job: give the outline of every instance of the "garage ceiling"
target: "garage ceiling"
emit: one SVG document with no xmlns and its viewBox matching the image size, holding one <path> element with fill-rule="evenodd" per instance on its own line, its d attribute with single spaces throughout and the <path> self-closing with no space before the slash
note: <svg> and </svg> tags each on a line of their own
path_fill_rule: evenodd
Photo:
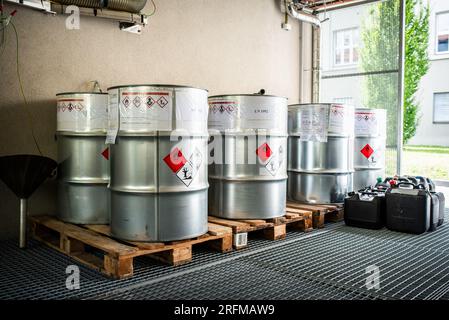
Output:
<svg viewBox="0 0 449 320">
<path fill-rule="evenodd" d="M 362 0 L 296 0 L 295 2 L 297 6 L 303 7 L 316 11 L 335 8 L 336 7 L 344 6 L 354 4 L 359 4 L 363 2 L 368 2 L 370 1 Z"/>
</svg>

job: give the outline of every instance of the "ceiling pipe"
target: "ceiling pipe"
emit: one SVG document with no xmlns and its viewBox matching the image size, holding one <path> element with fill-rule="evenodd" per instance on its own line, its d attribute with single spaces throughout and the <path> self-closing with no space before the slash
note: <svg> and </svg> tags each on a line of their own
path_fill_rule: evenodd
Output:
<svg viewBox="0 0 449 320">
<path fill-rule="evenodd" d="M 298 11 L 295 7 L 293 2 L 291 2 L 281 1 L 281 10 L 284 14 L 286 12 L 289 16 L 303 22 L 312 24 L 313 25 L 317 27 L 320 27 L 321 23 L 318 17 L 312 14 L 307 13 L 302 10 Z"/>
</svg>

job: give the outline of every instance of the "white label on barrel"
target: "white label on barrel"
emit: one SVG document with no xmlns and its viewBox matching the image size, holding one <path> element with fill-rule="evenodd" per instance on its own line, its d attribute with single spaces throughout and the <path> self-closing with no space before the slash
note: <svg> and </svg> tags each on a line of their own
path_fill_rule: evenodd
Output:
<svg viewBox="0 0 449 320">
<path fill-rule="evenodd" d="M 207 132 L 208 107 L 207 96 L 207 92 L 202 90 L 188 89 L 184 90 L 179 88 L 176 92 L 176 128 L 186 130 L 189 132 Z"/>
<path fill-rule="evenodd" d="M 299 129 L 300 141 L 327 142 L 327 139 L 329 112 L 327 107 L 318 105 L 305 109 L 301 110 L 298 121 L 300 122 Z"/>
<path fill-rule="evenodd" d="M 276 129 L 283 130 L 285 126 L 286 115 L 278 109 L 276 113 L 276 105 L 269 104 L 268 105 L 263 96 L 258 99 L 255 98 L 250 100 L 245 100 L 245 104 L 240 106 L 241 129 Z"/>
<path fill-rule="evenodd" d="M 340 105 L 332 105 L 330 109 L 329 118 L 329 132 L 340 134 L 348 134 L 352 133 L 353 123 L 353 113 L 351 114 L 352 107 Z"/>
<path fill-rule="evenodd" d="M 358 135 L 370 135 L 377 136 L 381 133 L 379 131 L 378 120 L 376 114 L 376 113 L 368 111 L 356 111 L 355 116 L 355 134 Z"/>
<path fill-rule="evenodd" d="M 86 94 L 68 94 L 63 96 L 59 96 L 57 100 L 57 131 L 80 131 L 84 132 L 91 131 L 104 131 L 106 126 L 106 102 L 106 95 L 100 95 L 94 94 L 90 95 Z"/>
<path fill-rule="evenodd" d="M 118 89 L 113 89 L 108 92 L 108 128 L 106 138 L 106 144 L 115 144 L 116 139 L 119 128 L 119 124 L 118 105 L 119 94 Z"/>
<path fill-rule="evenodd" d="M 87 112 L 84 99 L 82 98 L 72 98 L 68 97 L 66 98 L 62 98 L 57 100 L 57 114 L 58 130 L 63 130 L 76 131 L 82 129 L 80 125 L 87 122 Z"/>
<path fill-rule="evenodd" d="M 173 94 L 172 90 L 168 88 L 152 87 L 147 87 L 144 89 L 137 87 L 135 88 L 123 88 L 120 92 L 120 100 L 119 104 L 120 118 L 120 129 L 126 131 L 168 131 L 172 130 L 172 112 Z"/>
<path fill-rule="evenodd" d="M 211 98 L 209 101 L 209 111 L 208 122 L 209 128 L 214 129 L 225 129 L 232 128 L 236 119 L 238 118 L 239 107 L 237 101 L 233 99 Z"/>
</svg>

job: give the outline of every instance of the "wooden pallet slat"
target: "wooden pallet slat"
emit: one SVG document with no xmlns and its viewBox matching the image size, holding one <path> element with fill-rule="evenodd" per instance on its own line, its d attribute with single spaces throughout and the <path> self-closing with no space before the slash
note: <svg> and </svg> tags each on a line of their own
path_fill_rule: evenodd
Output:
<svg viewBox="0 0 449 320">
<path fill-rule="evenodd" d="M 186 263 L 192 260 L 192 246 L 197 244 L 204 243 L 208 244 L 215 249 L 224 252 L 232 251 L 232 229 L 221 225 L 209 223 L 209 233 L 195 238 L 168 243 L 161 243 L 125 241 L 112 238 L 109 225 L 89 225 L 79 226 L 60 221 L 53 217 L 46 216 L 30 217 L 33 236 L 38 240 L 82 263 L 109 276 L 116 278 L 125 278 L 133 275 L 133 258 L 147 255 L 152 258 L 174 265 Z"/>
<path fill-rule="evenodd" d="M 335 222 L 342 221 L 344 213 L 343 205 L 337 204 L 322 204 L 318 205 L 297 203 L 288 201 L 287 204 L 287 210 L 293 211 L 296 210 L 308 210 L 312 211 L 313 215 L 313 228 L 323 228 L 325 222 Z"/>
<path fill-rule="evenodd" d="M 277 240 L 285 238 L 287 226 L 306 232 L 312 230 L 312 211 L 286 208 L 285 215 L 279 217 L 267 219 L 243 219 L 233 220 L 209 216 L 208 218 L 209 222 L 218 224 L 232 228 L 234 236 L 233 244 L 235 249 L 241 249 L 247 246 L 248 233 L 255 231 L 262 230 L 265 238 L 271 240 Z"/>
</svg>

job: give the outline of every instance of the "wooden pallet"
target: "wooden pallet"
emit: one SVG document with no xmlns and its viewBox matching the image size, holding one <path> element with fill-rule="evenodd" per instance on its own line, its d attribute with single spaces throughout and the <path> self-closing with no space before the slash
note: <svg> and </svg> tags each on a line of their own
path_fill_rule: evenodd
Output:
<svg viewBox="0 0 449 320">
<path fill-rule="evenodd" d="M 206 243 L 220 252 L 227 252 L 232 250 L 232 229 L 221 225 L 210 223 L 208 233 L 202 236 L 192 239 L 173 242 L 158 243 L 142 242 L 120 241 L 111 237 L 109 225 L 88 225 L 80 226 L 63 222 L 53 217 L 47 216 L 34 216 L 30 218 L 32 234 L 34 238 L 86 265 L 110 277 L 119 279 L 133 276 L 133 261 L 135 257 L 147 255 L 152 258 L 174 265 L 184 264 L 192 260 L 192 246 L 201 243 Z"/>
<path fill-rule="evenodd" d="M 301 231 L 307 232 L 312 230 L 312 212 L 310 211 L 287 207 L 285 216 L 269 219 L 254 219 L 256 220 L 247 219 L 231 220 L 209 216 L 208 222 L 232 228 L 233 234 L 233 245 L 235 249 L 241 249 L 248 246 L 248 233 L 255 231 L 262 230 L 263 234 L 266 239 L 272 240 L 285 239 L 287 226 L 294 228 Z"/>
<path fill-rule="evenodd" d="M 305 210 L 312 211 L 313 215 L 313 229 L 319 228 L 323 228 L 325 222 L 335 222 L 342 221 L 344 217 L 344 210 L 343 205 L 338 204 L 326 205 L 303 204 L 294 202 L 287 202 L 287 207 L 294 208 L 301 210 Z"/>
</svg>

